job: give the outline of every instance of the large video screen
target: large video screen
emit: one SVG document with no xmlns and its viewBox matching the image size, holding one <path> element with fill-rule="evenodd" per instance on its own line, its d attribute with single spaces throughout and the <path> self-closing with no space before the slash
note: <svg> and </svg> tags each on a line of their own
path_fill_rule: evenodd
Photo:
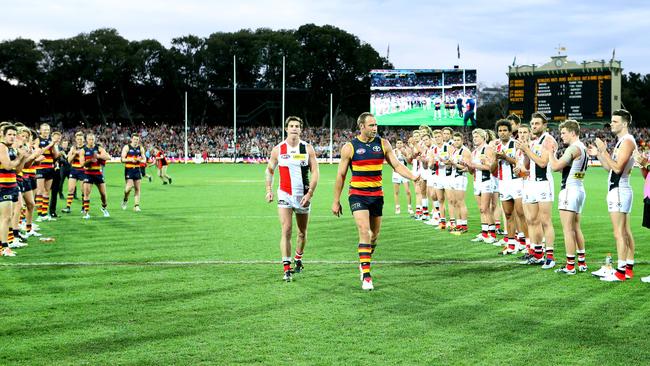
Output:
<svg viewBox="0 0 650 366">
<path fill-rule="evenodd" d="M 532 113 L 536 111 L 543 112 L 550 120 L 561 121 L 566 119 L 587 120 L 599 120 L 606 119 L 611 113 L 611 96 L 612 82 L 611 71 L 576 71 L 572 70 L 564 74 L 555 73 L 517 76 L 512 75 L 509 79 L 509 112 L 519 115 L 525 119 L 529 118 Z"/>
<path fill-rule="evenodd" d="M 461 126 L 474 124 L 478 105 L 477 97 L 476 70 L 458 69 L 395 69 L 391 70 L 371 70 L 370 110 L 376 117 L 379 125 L 410 126 L 417 125 L 446 126 Z"/>
</svg>

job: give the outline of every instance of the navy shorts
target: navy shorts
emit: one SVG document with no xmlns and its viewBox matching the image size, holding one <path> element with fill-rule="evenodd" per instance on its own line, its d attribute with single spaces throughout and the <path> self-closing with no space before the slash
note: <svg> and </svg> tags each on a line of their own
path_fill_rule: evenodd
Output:
<svg viewBox="0 0 650 366">
<path fill-rule="evenodd" d="M 142 178 L 141 172 L 139 167 L 137 168 L 125 168 L 125 180 L 141 180 Z"/>
<path fill-rule="evenodd" d="M 54 168 L 45 168 L 43 169 L 37 169 L 36 176 L 37 179 L 42 179 L 49 180 L 53 179 L 56 173 Z"/>
<path fill-rule="evenodd" d="M 139 169 L 140 169 L 140 171 L 141 177 L 142 177 L 146 176 L 147 172 L 146 174 L 146 167 L 141 166 Z"/>
<path fill-rule="evenodd" d="M 350 208 L 352 212 L 362 210 L 368 210 L 370 216 L 374 217 L 378 217 L 382 216 L 383 206 L 384 203 L 383 196 L 372 196 L 350 195 L 349 200 Z"/>
<path fill-rule="evenodd" d="M 85 177 L 84 171 L 80 169 L 72 168 L 69 175 L 69 179 L 75 179 L 79 181 L 83 181 Z"/>
<path fill-rule="evenodd" d="M 14 187 L 12 188 L 0 188 L 0 202 L 14 202 L 14 203 L 18 202 L 19 187 Z"/>
<path fill-rule="evenodd" d="M 84 183 L 95 184 L 101 184 L 105 183 L 104 180 L 103 174 L 95 175 L 85 174 L 84 179 Z"/>
</svg>

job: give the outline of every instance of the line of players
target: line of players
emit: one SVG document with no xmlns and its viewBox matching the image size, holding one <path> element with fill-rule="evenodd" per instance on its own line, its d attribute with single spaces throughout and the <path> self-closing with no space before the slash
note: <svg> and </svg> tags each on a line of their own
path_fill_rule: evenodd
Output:
<svg viewBox="0 0 650 366">
<path fill-rule="evenodd" d="M 547 129 L 547 118 L 541 113 L 534 113 L 531 117 L 530 125 L 521 124 L 519 117 L 512 115 L 496 123 L 496 132 L 477 129 L 472 131 L 473 150 L 467 147 L 463 135 L 448 128 L 433 131 L 426 125 L 413 132 L 406 145 L 398 139 L 395 154 L 402 163 L 412 163 L 412 173 L 421 175 L 425 180 L 415 186 L 416 206 L 414 213 L 410 206 L 411 198 L 407 180 L 393 172 L 395 214 L 400 214 L 399 195 L 400 185 L 405 187 L 409 203 L 408 211 L 414 218 L 441 230 L 447 229 L 451 234 L 460 235 L 468 232 L 465 195 L 469 173 L 473 175 L 474 195 L 480 211 L 481 231 L 472 241 L 504 246 L 499 255 L 512 255 L 523 251 L 522 264 L 541 265 L 542 270 L 556 267 L 554 244 L 555 235 L 552 219 L 552 209 L 555 197 L 552 171 L 562 171 L 562 179 L 558 205 L 565 240 L 566 264 L 554 272 L 570 275 L 587 271 L 585 241 L 579 224 L 586 197 L 583 181 L 590 155 L 598 159 L 609 173 L 607 202 L 617 247 L 618 262 L 615 270 L 605 267 L 591 273 L 605 281 L 622 281 L 634 277 L 634 241 L 629 225 L 632 197 L 629 175 L 634 163 L 635 140 L 627 131 L 632 116 L 627 111 L 619 110 L 612 113 L 611 128 L 619 139 L 612 153 L 608 153 L 604 142 L 597 138 L 589 149 L 580 140 L 580 127 L 578 121 L 568 120 L 559 125 L 562 141 L 567 147 L 561 157 L 555 157 L 559 146 Z M 507 231 L 501 232 L 499 218 L 505 217 Z M 496 241 L 499 233 L 506 234 L 502 240 Z"/>
<path fill-rule="evenodd" d="M 51 133 L 50 126 L 45 123 L 40 125 L 38 133 L 19 123 L 1 122 L 0 127 L 0 256 L 15 256 L 13 249 L 27 247 L 27 239 L 32 236 L 37 237 L 41 236 L 37 222 L 57 221 L 50 213 L 50 194 L 55 199 L 58 192 L 52 190 L 52 183 L 59 173 L 57 164 L 65 165 L 70 164 L 66 204 L 63 213 L 70 213 L 77 188 L 77 183 L 82 183 L 82 219 L 90 219 L 90 199 L 92 187 L 97 186 L 101 200 L 101 211 L 104 217 L 109 217 L 103 169 L 105 164 L 112 157 L 96 141 L 95 135 L 91 133 L 84 135 L 83 131 L 75 133 L 75 141 L 68 151 L 60 148 L 61 136 L 59 132 Z M 126 209 L 131 190 L 134 190 L 134 211 L 140 212 L 140 184 L 142 177 L 152 178 L 146 174 L 147 161 L 144 148 L 140 143 L 140 136 L 133 134 L 128 145 L 123 146 L 121 154 L 121 162 L 125 164 L 125 188 L 122 209 Z M 164 185 L 173 182 L 166 172 L 167 163 L 163 150 L 155 148 L 154 153 L 159 176 Z M 33 219 L 35 210 L 38 218 Z"/>
</svg>

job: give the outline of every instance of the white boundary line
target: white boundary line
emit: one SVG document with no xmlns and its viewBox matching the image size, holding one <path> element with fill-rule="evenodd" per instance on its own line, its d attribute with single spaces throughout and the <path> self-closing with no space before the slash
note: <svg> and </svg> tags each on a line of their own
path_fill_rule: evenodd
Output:
<svg viewBox="0 0 650 366">
<path fill-rule="evenodd" d="M 0 268 L 21 267 L 99 267 L 122 266 L 193 266 L 210 265 L 214 266 L 235 265 L 275 265 L 280 263 L 280 261 L 268 260 L 207 260 L 203 261 L 126 261 L 94 262 L 45 262 L 7 263 L 0 263 Z M 478 260 L 381 260 L 372 262 L 374 264 L 403 265 L 508 265 L 521 266 L 518 261 Z M 313 260 L 304 262 L 307 264 L 344 265 L 355 265 L 360 262 L 351 260 Z M 650 264 L 650 261 L 636 261 L 636 264 Z"/>
</svg>

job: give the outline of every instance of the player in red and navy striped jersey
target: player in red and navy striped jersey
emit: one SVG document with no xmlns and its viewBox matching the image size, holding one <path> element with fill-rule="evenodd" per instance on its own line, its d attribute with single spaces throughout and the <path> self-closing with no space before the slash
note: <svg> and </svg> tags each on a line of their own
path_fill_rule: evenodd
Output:
<svg viewBox="0 0 650 366">
<path fill-rule="evenodd" d="M 308 220 L 309 222 L 310 203 L 319 179 L 319 171 L 315 151 L 310 143 L 300 140 L 303 123 L 299 117 L 289 116 L 285 122 L 285 129 L 287 133 L 287 138 L 273 149 L 266 170 L 266 202 L 272 202 L 274 197 L 272 192 L 273 178 L 276 167 L 279 167 L 280 177 L 279 187 L 277 192 L 278 208 L 282 230 L 282 234 L 280 244 L 285 281 L 292 281 L 292 272 L 301 272 L 303 268 L 302 259 L 306 242 Z M 292 216 L 294 212 L 298 229 L 294 262 L 295 269 L 291 270 L 291 254 Z M 311 172 L 311 182 L 308 176 Z"/>
<path fill-rule="evenodd" d="M 374 288 L 370 272 L 371 257 L 376 247 L 376 242 L 380 231 L 383 205 L 382 172 L 384 159 L 395 169 L 401 176 L 419 183 L 420 176 L 414 174 L 398 160 L 388 140 L 377 136 L 377 121 L 371 113 L 363 112 L 357 120 L 357 125 L 360 131 L 359 135 L 343 146 L 334 189 L 334 198 L 332 206 L 332 213 L 339 217 L 342 213 L 340 199 L 348 168 L 352 171 L 352 177 L 349 189 L 349 199 L 350 207 L 358 229 L 359 237 L 358 250 L 363 290 L 373 290 Z"/>
</svg>

